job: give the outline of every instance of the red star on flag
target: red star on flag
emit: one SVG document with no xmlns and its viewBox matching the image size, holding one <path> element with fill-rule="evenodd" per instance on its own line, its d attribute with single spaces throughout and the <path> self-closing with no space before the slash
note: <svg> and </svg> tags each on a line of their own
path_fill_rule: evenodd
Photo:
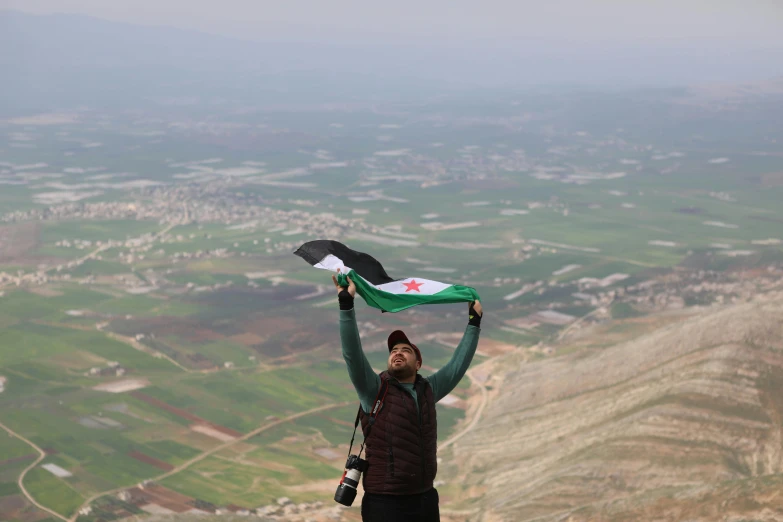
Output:
<svg viewBox="0 0 783 522">
<path fill-rule="evenodd" d="M 419 287 L 423 285 L 425 283 L 417 283 L 414 279 L 407 283 L 402 283 L 406 288 L 406 293 L 409 291 L 416 290 L 414 291 L 420 292 Z"/>
</svg>

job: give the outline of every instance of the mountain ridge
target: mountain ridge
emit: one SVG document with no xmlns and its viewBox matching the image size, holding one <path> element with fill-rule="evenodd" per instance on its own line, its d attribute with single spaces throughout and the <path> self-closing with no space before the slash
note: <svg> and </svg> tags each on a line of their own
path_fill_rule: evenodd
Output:
<svg viewBox="0 0 783 522">
<path fill-rule="evenodd" d="M 516 370 L 507 370 L 479 425 L 455 445 L 451 459 L 462 464 L 449 469 L 449 481 L 466 481 L 465 490 L 484 491 L 480 496 L 483 514 L 477 520 L 556 520 L 567 515 L 583 521 L 578 512 L 587 509 L 594 516 L 608 516 L 602 510 L 621 501 L 631 510 L 639 510 L 658 495 L 673 490 L 679 494 L 717 487 L 722 482 L 775 476 L 783 472 L 783 400 L 778 392 L 783 389 L 783 297 L 777 295 L 754 302 L 706 312 L 633 340 L 590 354 L 579 352 L 559 359 L 520 364 Z M 494 371 L 513 361 L 515 354 L 497 362 Z"/>
</svg>

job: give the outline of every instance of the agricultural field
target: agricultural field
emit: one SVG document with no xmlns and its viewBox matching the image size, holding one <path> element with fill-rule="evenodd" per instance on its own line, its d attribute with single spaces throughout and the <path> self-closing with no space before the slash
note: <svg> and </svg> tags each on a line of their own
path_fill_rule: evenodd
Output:
<svg viewBox="0 0 783 522">
<path fill-rule="evenodd" d="M 666 102 L 684 126 L 675 130 L 653 107 L 644 113 L 645 126 L 632 119 L 609 126 L 593 118 L 593 94 L 573 92 L 570 115 L 534 109 L 564 104 L 564 94 L 536 94 L 519 106 L 510 94 L 480 103 L 463 99 L 423 102 L 414 109 L 390 103 L 387 115 L 366 108 L 342 112 L 233 112 L 213 114 L 225 124 L 225 135 L 168 125 L 179 117 L 164 111 L 147 120 L 120 113 L 97 116 L 86 113 L 67 123 L 35 126 L 0 120 L 0 424 L 0 519 L 36 522 L 57 517 L 32 505 L 16 483 L 24 470 L 44 454 L 21 481 L 35 500 L 62 518 L 87 522 L 119 519 L 141 513 L 255 509 L 287 496 L 295 502 L 329 501 L 341 474 L 358 404 L 340 352 L 337 304 L 330 276 L 291 254 L 300 244 L 313 239 L 334 239 L 380 260 L 392 278 L 413 276 L 475 287 L 487 312 L 471 372 L 438 408 L 440 444 L 469 427 L 492 383 L 481 363 L 514 351 L 524 361 L 563 355 L 560 339 L 615 321 L 641 321 L 651 313 L 743 299 L 780 281 L 783 270 L 783 174 L 779 129 L 753 142 L 707 113 L 694 119 L 676 112 L 677 99 Z M 419 308 L 385 315 L 357 300 L 357 316 L 367 360 L 380 372 L 387 364 L 386 335 L 403 328 L 423 351 L 425 376 L 450 361 L 467 323 L 466 304 Z M 35 148 L 11 147 L 21 133 Z M 250 123 L 263 134 L 242 134 Z M 613 107 L 609 94 L 600 103 Z"/>
</svg>

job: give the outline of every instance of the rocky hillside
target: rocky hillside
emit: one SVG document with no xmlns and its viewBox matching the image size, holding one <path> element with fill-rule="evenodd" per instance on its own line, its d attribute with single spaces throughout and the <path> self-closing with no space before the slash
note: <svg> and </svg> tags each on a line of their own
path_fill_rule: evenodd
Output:
<svg viewBox="0 0 783 522">
<path fill-rule="evenodd" d="M 454 498 L 468 499 L 460 507 L 475 513 L 468 519 L 482 522 L 536 520 L 783 520 L 783 495 L 779 495 L 783 469 L 783 296 L 768 296 L 751 303 L 702 312 L 630 341 L 597 350 L 582 349 L 563 357 L 535 362 L 520 362 L 517 353 L 496 360 L 488 372 L 502 377 L 502 384 L 492 380 L 493 395 L 477 426 L 444 453 L 442 475 Z"/>
</svg>

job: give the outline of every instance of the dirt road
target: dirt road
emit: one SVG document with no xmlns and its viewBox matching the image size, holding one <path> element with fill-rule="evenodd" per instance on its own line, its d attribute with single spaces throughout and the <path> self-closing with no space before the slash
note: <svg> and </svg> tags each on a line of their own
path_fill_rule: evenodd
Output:
<svg viewBox="0 0 783 522">
<path fill-rule="evenodd" d="M 232 445 L 249 439 L 267 430 L 284 423 L 312 414 L 352 404 L 354 402 L 342 402 L 329 404 L 315 408 L 286 417 L 259 427 L 234 440 L 219 445 L 206 451 L 171 470 L 161 475 L 151 478 L 152 481 L 160 481 L 184 470 L 207 457 Z M 79 509 L 89 506 L 93 501 L 103 496 L 116 493 L 133 486 L 125 486 L 95 494 L 87 499 Z M 58 515 L 59 518 L 68 522 L 75 522 L 78 515 L 75 515 L 68 519 Z"/>
<path fill-rule="evenodd" d="M 22 471 L 17 481 L 19 487 L 27 499 L 34 505 L 40 509 L 64 521 L 68 520 L 67 518 L 44 506 L 37 502 L 34 498 L 27 490 L 24 485 L 24 478 L 27 473 L 41 462 L 45 458 L 46 453 L 34 443 L 13 431 L 2 423 L 0 423 L 0 428 L 2 428 L 12 436 L 18 438 L 32 447 L 40 454 L 37 459 Z"/>
</svg>

